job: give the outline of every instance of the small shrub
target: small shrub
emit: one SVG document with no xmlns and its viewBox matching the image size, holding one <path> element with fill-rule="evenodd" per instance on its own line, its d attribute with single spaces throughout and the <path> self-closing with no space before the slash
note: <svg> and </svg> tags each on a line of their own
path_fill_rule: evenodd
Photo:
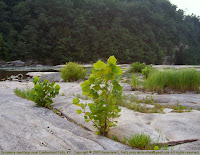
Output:
<svg viewBox="0 0 200 155">
<path fill-rule="evenodd" d="M 27 91 L 22 89 L 16 88 L 14 91 L 15 95 L 17 95 L 17 96 L 22 98 L 29 99 L 28 94 L 27 96 Z"/>
<path fill-rule="evenodd" d="M 86 71 L 82 66 L 77 63 L 71 62 L 66 63 L 66 66 L 63 67 L 62 66 L 60 74 L 62 79 L 63 79 L 65 83 L 67 81 L 70 82 L 76 81 L 80 79 L 84 79 L 86 75 Z"/>
<path fill-rule="evenodd" d="M 84 117 L 86 122 L 92 121 L 97 129 L 97 133 L 101 135 L 106 136 L 108 131 L 110 127 L 115 127 L 117 123 L 118 122 L 113 120 L 121 115 L 118 114 L 121 110 L 118 105 L 117 102 L 121 97 L 122 93 L 122 88 L 119 84 L 119 80 L 121 76 L 122 72 L 119 66 L 116 66 L 116 63 L 117 59 L 113 56 L 112 56 L 108 59 L 107 64 L 106 64 L 100 60 L 95 63 L 94 66 L 92 73 L 89 78 L 89 80 L 84 81 L 81 85 L 83 93 L 83 95 L 87 96 L 93 99 L 93 103 L 85 103 L 87 104 L 80 103 L 80 99 L 73 99 L 73 104 L 81 107 L 81 109 L 76 111 L 79 114 L 84 113 L 85 115 Z M 86 112 L 86 106 L 88 106 L 90 110 L 89 112 Z"/>
<path fill-rule="evenodd" d="M 146 66 L 146 64 L 144 63 L 136 62 L 131 64 L 130 72 L 137 73 L 141 73 L 142 72 L 142 68 L 143 70 Z"/>
<path fill-rule="evenodd" d="M 145 77 L 145 79 L 147 79 L 150 72 L 152 72 L 154 69 L 152 65 L 148 66 L 146 66 L 143 70 L 142 68 L 142 73 Z"/>
<path fill-rule="evenodd" d="M 41 106 L 49 108 L 52 103 L 53 103 L 52 98 L 55 98 L 56 95 L 59 94 L 60 86 L 58 85 L 54 86 L 55 84 L 55 82 L 49 83 L 49 81 L 48 80 L 44 80 L 44 82 L 41 82 L 39 78 L 40 77 L 35 77 L 33 81 L 34 85 L 34 89 L 33 87 L 30 91 L 29 90 L 27 94 L 29 98 L 29 99 L 35 102 L 37 106 Z"/>
</svg>

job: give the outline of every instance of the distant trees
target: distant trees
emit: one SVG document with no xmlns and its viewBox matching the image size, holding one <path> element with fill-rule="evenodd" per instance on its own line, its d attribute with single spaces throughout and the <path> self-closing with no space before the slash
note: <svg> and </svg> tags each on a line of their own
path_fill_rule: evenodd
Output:
<svg viewBox="0 0 200 155">
<path fill-rule="evenodd" d="M 194 15 L 190 16 L 185 16 L 182 10 L 176 10 L 176 6 L 172 5 L 168 0 L 77 0 L 0 0 L 0 59 L 9 60 L 20 59 L 24 60 L 33 59 L 45 64 L 50 60 L 54 64 L 64 63 L 70 61 L 88 62 L 95 61 L 100 58 L 105 59 L 111 55 L 115 55 L 120 63 L 131 63 L 135 61 L 158 64 L 162 64 L 164 56 L 170 56 L 173 63 L 182 64 L 200 64 L 200 19 Z M 180 50 L 175 50 L 175 47 L 179 47 Z M 184 48 L 186 46 L 189 48 Z"/>
</svg>

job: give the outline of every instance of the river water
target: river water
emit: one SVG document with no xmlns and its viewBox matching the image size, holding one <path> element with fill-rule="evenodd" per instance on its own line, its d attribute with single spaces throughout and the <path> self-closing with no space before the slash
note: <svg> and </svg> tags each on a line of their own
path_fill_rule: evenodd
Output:
<svg viewBox="0 0 200 155">
<path fill-rule="evenodd" d="M 29 72 L 58 72 L 60 67 L 58 66 L 43 66 L 39 67 L 0 67 L 0 81 L 2 81 L 2 79 L 7 78 L 13 75 L 13 76 L 17 76 L 18 74 L 22 74 L 24 78 L 26 78 L 26 74 Z"/>
</svg>

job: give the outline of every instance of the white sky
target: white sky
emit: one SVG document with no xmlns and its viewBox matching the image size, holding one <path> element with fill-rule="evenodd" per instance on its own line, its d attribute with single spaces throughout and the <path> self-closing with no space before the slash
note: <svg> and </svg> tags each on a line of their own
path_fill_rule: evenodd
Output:
<svg viewBox="0 0 200 155">
<path fill-rule="evenodd" d="M 200 16 L 200 0 L 169 0 L 171 3 L 177 5 L 178 9 L 181 9 L 185 11 L 185 13 L 191 15 L 192 13 L 198 16 Z"/>
</svg>

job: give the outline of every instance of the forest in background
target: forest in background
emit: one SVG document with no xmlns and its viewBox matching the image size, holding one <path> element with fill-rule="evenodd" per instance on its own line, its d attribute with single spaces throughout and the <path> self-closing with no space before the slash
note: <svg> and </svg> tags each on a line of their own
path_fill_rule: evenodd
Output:
<svg viewBox="0 0 200 155">
<path fill-rule="evenodd" d="M 177 10 L 176 6 L 171 4 L 168 0 L 0 0 L 0 59 L 7 61 L 20 59 L 24 61 L 29 60 L 36 60 L 44 64 L 51 62 L 53 64 L 59 64 L 71 61 L 86 63 L 94 62 L 98 59 L 106 60 L 110 55 L 115 55 L 119 63 L 131 63 L 136 61 L 145 62 L 148 64 L 162 64 L 165 57 L 169 58 L 170 63 L 177 64 L 200 64 L 200 17 L 193 15 L 185 15 L 183 10 Z"/>
</svg>

